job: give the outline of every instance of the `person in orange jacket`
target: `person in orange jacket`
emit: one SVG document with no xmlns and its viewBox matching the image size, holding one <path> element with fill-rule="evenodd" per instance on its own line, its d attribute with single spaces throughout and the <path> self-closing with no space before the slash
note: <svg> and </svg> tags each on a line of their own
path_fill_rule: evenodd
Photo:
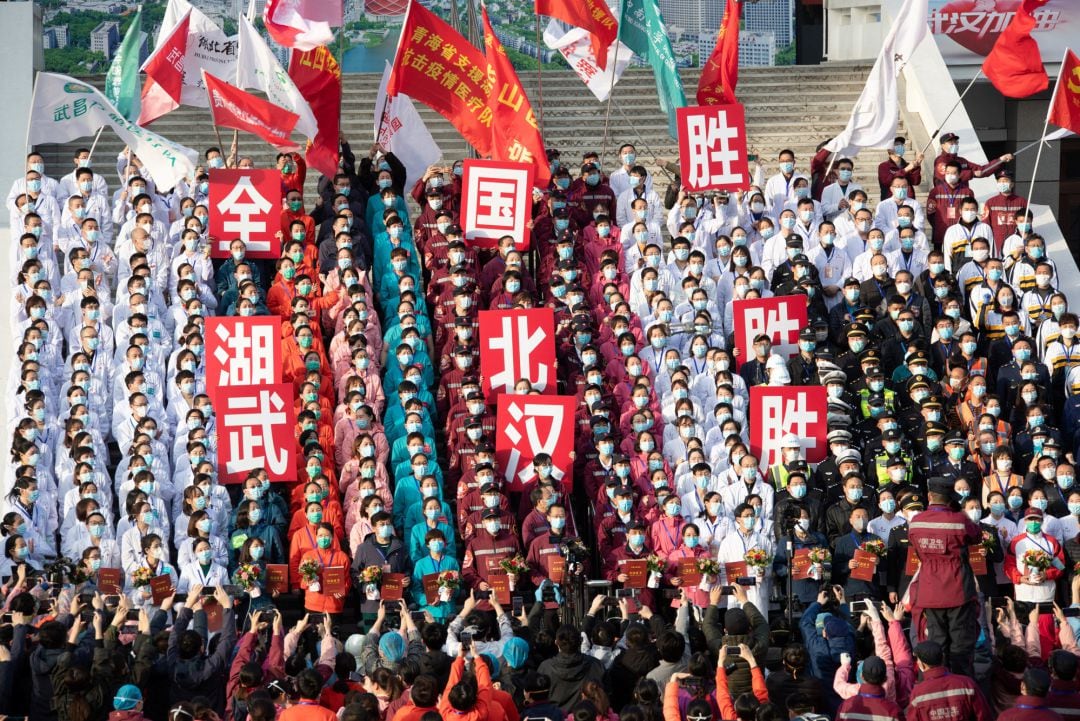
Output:
<svg viewBox="0 0 1080 721">
<path fill-rule="evenodd" d="M 291 302 L 297 294 L 295 285 L 296 267 L 292 260 L 287 257 L 282 257 L 276 263 L 276 273 L 266 297 L 266 304 L 271 313 L 286 319 L 290 317 L 292 310 Z"/>
<path fill-rule="evenodd" d="M 462 644 L 452 665 L 450 674 L 446 687 L 448 691 L 439 699 L 438 710 L 443 718 L 452 718 L 456 721 L 487 721 L 493 688 L 489 669 L 486 663 L 474 663 L 475 684 L 462 682 L 465 666 L 465 656 L 472 651 L 472 644 Z"/>
<path fill-rule="evenodd" d="M 297 190 L 289 190 L 283 200 L 283 205 L 281 213 L 281 230 L 286 240 L 294 239 L 292 224 L 297 223 L 301 224 L 304 235 L 297 239 L 302 242 L 306 239 L 314 240 L 315 236 L 315 225 L 314 220 L 305 210 L 301 192 Z"/>
<path fill-rule="evenodd" d="M 306 504 L 305 509 L 307 523 L 291 537 L 289 558 L 290 590 L 301 590 L 299 571 L 300 564 L 306 552 L 317 548 L 317 533 L 323 518 L 323 508 L 319 502 Z M 331 549 L 340 551 L 340 545 L 334 540 L 331 545 Z M 328 526 L 331 530 L 331 536 L 333 539 L 333 526 Z"/>
<path fill-rule="evenodd" d="M 307 513 L 314 504 L 319 504 L 323 511 L 322 523 L 331 525 L 335 532 L 335 537 L 339 540 L 344 538 L 344 515 L 339 499 L 330 496 L 330 487 L 325 476 L 321 476 L 319 481 L 312 480 L 302 486 L 304 494 L 305 508 L 304 512 L 299 510 L 294 513 L 287 533 L 291 537 L 304 528 L 308 520 Z"/>
<path fill-rule="evenodd" d="M 306 578 L 300 578 L 300 586 L 305 592 L 304 606 L 307 611 L 334 614 L 341 613 L 351 584 L 349 569 L 350 560 L 346 553 L 336 546 L 337 542 L 334 536 L 334 528 L 328 523 L 318 523 L 316 535 L 316 547 L 306 550 L 301 557 L 300 562 L 315 561 L 322 570 L 318 579 L 309 582 Z M 332 593 L 323 590 L 322 586 L 327 568 L 340 568 L 344 579 L 344 587 L 340 590 Z"/>
</svg>

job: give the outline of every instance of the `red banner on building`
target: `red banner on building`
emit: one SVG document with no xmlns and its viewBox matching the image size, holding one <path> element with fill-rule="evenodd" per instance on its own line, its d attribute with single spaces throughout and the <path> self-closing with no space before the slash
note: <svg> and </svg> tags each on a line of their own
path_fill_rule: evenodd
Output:
<svg viewBox="0 0 1080 721">
<path fill-rule="evenodd" d="M 807 297 L 802 295 L 756 299 L 734 300 L 732 304 L 734 345 L 739 351 L 740 364 L 754 358 L 753 343 L 755 337 L 761 334 L 769 334 L 772 344 L 772 352 L 787 358 L 798 351 L 798 332 L 808 325 Z"/>
<path fill-rule="evenodd" d="M 534 184 L 534 167 L 521 163 L 466 159 L 464 163 L 461 202 L 461 221 L 467 242 L 471 247 L 496 248 L 500 237 L 513 235 L 516 247 L 523 250 L 529 249 L 531 233 L 527 229 L 531 217 L 532 191 Z"/>
<path fill-rule="evenodd" d="M 308 103 L 318 124 L 317 136 L 307 149 L 305 156 L 306 164 L 332 179 L 339 167 L 338 151 L 339 147 L 342 88 L 340 68 L 332 53 L 324 46 L 309 51 L 292 53 L 288 73 L 301 94 Z"/>
<path fill-rule="evenodd" d="M 552 456 L 553 476 L 565 483 L 567 492 L 571 491 L 573 486 L 572 472 L 573 462 L 571 455 L 574 449 L 574 413 L 576 398 L 566 396 L 524 396 L 504 394 L 498 398 L 496 421 L 496 461 L 503 471 L 508 487 L 512 490 L 519 490 L 534 477 L 533 458 L 541 452 Z"/>
<path fill-rule="evenodd" d="M 696 106 L 676 109 L 681 174 L 683 185 L 693 191 L 716 190 L 744 191 L 749 185 L 746 130 L 744 108 L 740 103 L 722 105 Z"/>
<path fill-rule="evenodd" d="M 296 481 L 296 471 L 294 459 L 296 442 L 294 434 L 295 414 L 293 402 L 294 390 L 290 383 L 218 387 L 216 393 L 219 480 L 223 483 L 240 483 L 252 469 L 261 468 L 266 470 L 271 481 Z"/>
<path fill-rule="evenodd" d="M 555 359 L 556 351 L 553 310 L 547 307 L 525 310 L 507 310 L 479 311 L 480 362 L 484 394 L 512 392 L 516 381 L 524 378 L 531 382 L 534 388 L 545 394 L 554 394 L 556 390 Z"/>
<path fill-rule="evenodd" d="M 229 84 L 204 70 L 203 77 L 206 86 L 213 122 L 216 126 L 244 131 L 255 135 L 274 147 L 287 151 L 293 151 L 297 147 L 290 137 L 299 119 L 298 115 Z"/>
<path fill-rule="evenodd" d="M 275 316 L 232 317 L 211 316 L 206 319 L 204 336 L 205 340 L 206 379 L 208 395 L 216 402 L 216 391 L 221 388 L 237 386 L 254 386 L 282 383 L 281 330 L 281 317 Z"/>
<path fill-rule="evenodd" d="M 484 56 L 450 25 L 415 0 L 410 4 L 401 33 L 386 92 L 389 98 L 404 93 L 443 115 L 483 157 L 492 156 L 492 111 L 487 105 L 493 82 L 488 73 L 488 63 Z"/>
<path fill-rule="evenodd" d="M 211 209 L 209 225 L 212 258 L 230 258 L 230 243 L 236 239 L 243 240 L 247 246 L 246 257 L 256 259 L 277 259 L 281 256 L 280 217 L 282 196 L 280 174 L 271 170 L 210 169 L 209 205 Z"/>
<path fill-rule="evenodd" d="M 780 445 L 784 435 L 795 434 L 800 440 L 803 459 L 810 463 L 817 463 L 826 459 L 828 448 L 826 438 L 828 431 L 827 416 L 828 400 L 826 388 L 820 386 L 752 386 L 749 390 L 750 399 L 749 410 L 750 449 L 760 460 L 760 465 L 763 469 L 781 460 Z"/>
</svg>

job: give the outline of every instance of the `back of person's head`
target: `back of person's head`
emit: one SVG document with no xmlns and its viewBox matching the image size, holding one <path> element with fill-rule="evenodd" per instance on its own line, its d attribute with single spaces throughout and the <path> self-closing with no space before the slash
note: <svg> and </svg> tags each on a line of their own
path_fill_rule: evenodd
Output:
<svg viewBox="0 0 1080 721">
<path fill-rule="evenodd" d="M 625 705 L 620 711 L 619 716 L 620 721 L 648 721 L 646 712 L 640 705 L 634 704 Z"/>
<path fill-rule="evenodd" d="M 870 656 L 860 663 L 861 669 L 862 681 L 867 684 L 882 685 L 886 682 L 886 666 L 883 660 L 877 656 Z"/>
<path fill-rule="evenodd" d="M 41 647 L 48 649 L 58 649 L 62 647 L 66 641 L 67 630 L 63 623 L 56 621 L 49 621 L 42 625 L 38 631 L 38 642 Z"/>
<path fill-rule="evenodd" d="M 470 711 L 475 705 L 477 701 L 477 688 L 474 679 L 470 678 L 465 678 L 450 689 L 447 698 L 453 709 L 462 713 Z"/>
<path fill-rule="evenodd" d="M 594 704 L 587 700 L 581 700 L 572 707 L 568 721 L 596 721 L 599 715 L 598 710 Z"/>
<path fill-rule="evenodd" d="M 420 717 L 419 721 L 443 721 L 441 715 L 436 711 L 427 711 Z"/>
<path fill-rule="evenodd" d="M 1072 653 L 1061 649 L 1057 649 L 1051 653 L 1048 662 L 1048 668 L 1053 677 L 1063 681 L 1073 681 L 1077 672 L 1077 657 Z"/>
<path fill-rule="evenodd" d="M 674 663 L 680 660 L 684 654 L 685 642 L 683 636 L 675 631 L 667 630 L 662 633 L 659 638 L 657 644 L 660 656 L 662 660 L 670 663 Z"/>
<path fill-rule="evenodd" d="M 635 649 L 639 649 L 644 647 L 648 641 L 648 635 L 645 627 L 639 624 L 632 624 L 627 630 L 625 634 L 626 643 L 629 648 Z"/>
<path fill-rule="evenodd" d="M 370 696 L 370 694 L 357 694 L 357 696 L 341 710 L 341 721 L 378 721 L 379 715 L 371 716 L 368 706 L 362 703 L 358 700 L 360 696 Z"/>
<path fill-rule="evenodd" d="M 92 714 L 93 710 L 86 695 L 91 686 L 91 676 L 86 666 L 77 665 L 68 667 L 64 673 L 64 678 L 68 693 L 65 702 L 66 717 L 72 721 L 88 721 Z"/>
<path fill-rule="evenodd" d="M 566 654 L 577 653 L 580 649 L 580 632 L 571 624 L 562 624 L 556 632 L 555 642 L 559 652 Z"/>
<path fill-rule="evenodd" d="M 263 673 L 261 665 L 257 663 L 247 663 L 241 667 L 239 675 L 239 684 L 241 688 L 250 689 L 261 685 L 263 680 Z"/>
<path fill-rule="evenodd" d="M 806 649 L 802 644 L 793 643 L 788 645 L 783 649 L 782 656 L 782 662 L 785 668 L 795 677 L 806 668 L 809 661 L 808 653 Z"/>
<path fill-rule="evenodd" d="M 178 643 L 178 650 L 180 658 L 184 660 L 192 659 L 197 656 L 202 652 L 203 644 L 203 638 L 197 631 L 191 630 L 186 630 L 180 636 Z"/>
<path fill-rule="evenodd" d="M 307 663 L 302 653 L 297 652 L 290 655 L 285 661 L 284 671 L 288 677 L 296 678 L 301 672 L 307 668 Z"/>
<path fill-rule="evenodd" d="M 297 676 L 296 681 L 297 692 L 302 699 L 314 700 L 319 698 L 323 684 L 323 680 L 320 674 L 313 669 L 305 669 Z"/>
<path fill-rule="evenodd" d="M 789 716 L 793 717 L 801 715 L 816 712 L 816 706 L 814 697 L 808 693 L 801 691 L 797 691 L 788 696 L 786 706 Z"/>
<path fill-rule="evenodd" d="M 740 721 L 755 721 L 756 714 L 761 704 L 759 700 L 751 693 L 742 693 L 737 696 L 734 701 L 734 706 L 736 714 L 736 718 Z"/>
<path fill-rule="evenodd" d="M 355 657 L 349 653 L 339 653 L 335 659 L 334 670 L 336 680 L 333 687 L 336 692 L 344 694 L 349 690 L 348 682 L 351 674 L 356 671 L 357 666 Z"/>
<path fill-rule="evenodd" d="M 550 676 L 542 673 L 531 672 L 523 679 L 522 686 L 522 690 L 528 702 L 533 703 L 539 703 L 547 700 L 550 692 L 551 684 Z"/>
<path fill-rule="evenodd" d="M 660 700 L 660 693 L 659 688 L 656 682 L 646 678 L 641 678 L 637 683 L 634 690 L 634 697 L 637 702 L 644 706 L 658 704 Z"/>
<path fill-rule="evenodd" d="M 382 716 L 379 699 L 373 693 L 363 692 L 356 695 L 350 705 L 356 706 L 361 715 L 352 721 L 379 721 Z"/>
<path fill-rule="evenodd" d="M 941 666 L 944 662 L 944 655 L 943 650 L 940 644 L 931 640 L 926 640 L 916 645 L 913 650 L 915 657 L 926 666 L 932 668 Z"/>
<path fill-rule="evenodd" d="M 424 626 L 420 633 L 422 642 L 427 649 L 433 651 L 441 649 L 445 643 L 448 635 L 445 627 L 441 624 L 432 623 Z"/>
<path fill-rule="evenodd" d="M 1003 669 L 1010 673 L 1017 674 L 1023 673 L 1028 664 L 1028 658 L 1026 650 L 1013 644 L 1003 644 L 999 652 L 1000 661 Z"/>
<path fill-rule="evenodd" d="M 712 706 L 706 699 L 696 699 L 691 701 L 686 708 L 686 721 L 711 721 L 713 718 Z"/>
<path fill-rule="evenodd" d="M 274 721 L 277 711 L 272 701 L 266 698 L 259 698 L 248 702 L 248 715 L 249 721 Z"/>
<path fill-rule="evenodd" d="M 411 698 L 414 705 L 421 708 L 432 707 L 436 705 L 440 691 L 437 679 L 433 676 L 429 674 L 420 674 L 414 680 L 410 692 Z"/>
<path fill-rule="evenodd" d="M 1022 690 L 1025 695 L 1042 698 L 1046 697 L 1050 690 L 1051 680 L 1050 676 L 1044 669 L 1038 668 L 1029 668 L 1024 672 L 1022 684 Z"/>
<path fill-rule="evenodd" d="M 611 624 L 606 621 L 602 621 L 595 624 L 592 630 L 590 638 L 591 643 L 596 646 L 609 647 L 614 646 L 615 640 L 615 632 Z"/>
<path fill-rule="evenodd" d="M 15 596 L 11 601 L 9 610 L 13 613 L 19 613 L 30 616 L 34 615 L 37 607 L 37 602 L 34 596 L 28 592 L 24 592 Z"/>
<path fill-rule="evenodd" d="M 756 715 L 756 721 L 787 721 L 788 717 L 782 708 L 776 704 L 771 702 L 767 702 L 759 706 Z"/>
<path fill-rule="evenodd" d="M 708 654 L 698 652 L 692 655 L 688 663 L 687 672 L 693 676 L 704 679 L 709 678 L 712 674 L 712 664 Z"/>
</svg>

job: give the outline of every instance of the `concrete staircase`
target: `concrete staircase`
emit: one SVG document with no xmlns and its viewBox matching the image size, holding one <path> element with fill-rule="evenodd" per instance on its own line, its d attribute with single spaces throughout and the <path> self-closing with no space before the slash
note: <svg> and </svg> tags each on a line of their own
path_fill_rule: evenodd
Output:
<svg viewBox="0 0 1080 721">
<path fill-rule="evenodd" d="M 818 144 L 844 128 L 870 68 L 866 64 L 832 63 L 823 65 L 740 69 L 738 97 L 745 106 L 750 130 L 750 152 L 759 155 L 769 172 L 773 171 L 778 150 L 793 148 L 804 171 Z M 598 103 L 575 75 L 563 70 L 543 74 L 529 73 L 521 78 L 535 109 L 539 110 L 542 84 L 543 129 L 548 146 L 561 149 L 563 162 L 575 166 L 584 151 L 602 151 L 606 104 Z M 657 105 L 655 83 L 650 69 L 629 69 L 614 90 L 605 168 L 615 168 L 618 145 L 627 141 L 636 144 L 639 161 L 656 171 L 655 159 L 676 160 L 678 143 L 668 135 L 666 118 Z M 350 74 L 343 76 L 342 131 L 359 157 L 366 152 L 371 143 L 379 74 Z M 156 132 L 199 151 L 217 144 L 208 110 L 184 106 L 150 126 Z M 448 121 L 422 104 L 416 106 L 447 160 L 466 156 L 468 146 Z M 56 177 L 70 171 L 73 148 L 89 144 L 91 138 L 76 143 L 43 146 L 48 172 Z M 110 174 L 110 184 L 115 183 L 114 158 L 123 148 L 116 136 L 106 131 L 95 150 L 95 167 Z M 867 187 L 875 187 L 876 167 L 885 154 L 871 151 L 858 160 L 855 179 Z M 253 155 L 259 165 L 272 160 L 275 150 L 252 136 L 240 134 L 240 153 Z M 689 101 L 693 104 L 697 85 L 697 69 L 681 72 Z M 231 141 L 232 131 L 224 130 L 221 136 L 226 145 Z M 667 178 L 658 173 L 657 186 L 666 188 Z M 91 78 L 100 88 L 104 78 Z M 310 178 L 309 187 L 313 189 L 316 178 Z"/>
</svg>

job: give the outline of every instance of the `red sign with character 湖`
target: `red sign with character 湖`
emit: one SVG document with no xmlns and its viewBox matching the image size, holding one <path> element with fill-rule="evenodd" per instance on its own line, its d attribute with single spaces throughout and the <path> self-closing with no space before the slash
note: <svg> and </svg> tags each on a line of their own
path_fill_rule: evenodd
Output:
<svg viewBox="0 0 1080 721">
<path fill-rule="evenodd" d="M 749 182 L 745 118 L 743 105 L 737 104 L 686 107 L 676 109 L 682 183 L 691 191 L 717 190 L 745 190 Z"/>
<path fill-rule="evenodd" d="M 757 456 L 763 469 L 782 460 L 780 443 L 785 435 L 793 434 L 799 438 L 802 450 L 802 458 L 810 463 L 818 463 L 827 457 L 827 419 L 828 399 L 826 389 L 822 386 L 752 386 L 749 390 L 750 400 L 749 411 L 750 451 Z"/>
<path fill-rule="evenodd" d="M 204 339 L 206 344 L 205 350 L 207 391 L 212 400 L 216 400 L 214 391 L 223 387 L 282 383 L 281 334 L 281 320 L 279 316 L 233 317 L 212 316 L 206 319 Z"/>
<path fill-rule="evenodd" d="M 534 477 L 533 458 L 540 453 L 548 453 L 552 459 L 552 476 L 563 483 L 568 493 L 572 488 L 572 476 L 574 441 L 574 418 L 575 398 L 565 396 L 527 396 L 503 394 L 498 398 L 497 413 L 496 457 L 499 468 L 503 469 L 508 487 L 513 490 L 520 489 Z"/>
<path fill-rule="evenodd" d="M 461 204 L 461 221 L 466 240 L 471 247 L 494 248 L 503 236 L 510 235 L 514 237 L 516 247 L 523 250 L 528 249 L 530 236 L 528 225 L 531 215 L 531 196 L 534 179 L 533 167 L 522 163 L 497 161 L 468 160 L 463 162 L 463 189 Z"/>
<path fill-rule="evenodd" d="M 552 394 L 556 392 L 555 362 L 556 353 L 553 311 L 549 307 L 525 310 L 483 311 L 479 313 L 480 359 L 483 392 L 496 394 L 512 391 L 517 380 L 526 379 L 541 393 Z"/>
<path fill-rule="evenodd" d="M 754 358 L 753 346 L 754 338 L 761 334 L 769 334 L 772 345 L 772 353 L 788 358 L 798 351 L 798 338 L 800 330 L 808 325 L 807 299 L 806 295 L 797 295 L 757 299 L 736 300 L 732 302 L 734 346 L 739 350 L 739 363 L 746 362 Z"/>
<path fill-rule="evenodd" d="M 281 256 L 280 219 L 282 197 L 280 175 L 272 170 L 211 169 L 209 195 L 210 216 L 209 235 L 212 240 L 211 258 L 230 258 L 230 242 L 238 238 L 246 243 L 246 257 L 256 259 L 277 259 Z"/>
</svg>

